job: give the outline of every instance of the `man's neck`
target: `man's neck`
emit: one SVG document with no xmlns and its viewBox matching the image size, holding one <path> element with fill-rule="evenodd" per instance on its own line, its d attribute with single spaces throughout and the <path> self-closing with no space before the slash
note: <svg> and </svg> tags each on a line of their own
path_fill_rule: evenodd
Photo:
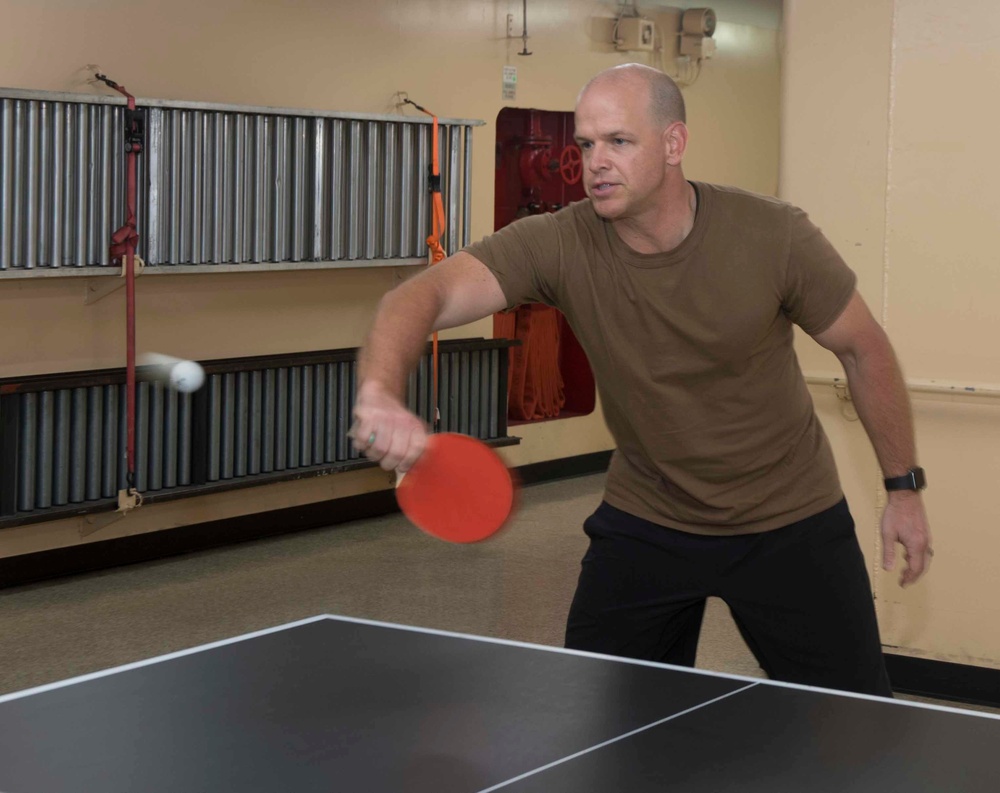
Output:
<svg viewBox="0 0 1000 793">
<path fill-rule="evenodd" d="M 685 180 L 681 179 L 677 185 L 669 190 L 656 208 L 633 218 L 627 218 L 611 221 L 620 239 L 637 253 L 647 254 L 668 252 L 678 247 L 693 229 L 696 212 L 697 195 L 693 187 Z"/>
</svg>

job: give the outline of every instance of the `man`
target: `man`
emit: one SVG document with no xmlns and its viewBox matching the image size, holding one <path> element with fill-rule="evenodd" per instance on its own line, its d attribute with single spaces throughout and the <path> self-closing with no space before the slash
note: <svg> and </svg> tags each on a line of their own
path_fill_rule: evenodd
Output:
<svg viewBox="0 0 1000 793">
<path fill-rule="evenodd" d="M 682 97 L 672 80 L 652 68 L 631 64 L 603 71 L 580 92 L 575 119 L 589 199 L 552 214 L 523 219 L 444 261 L 385 295 L 362 353 L 354 431 L 360 449 L 387 469 L 407 470 L 424 448 L 426 429 L 403 405 L 405 383 L 432 329 L 457 326 L 525 302 L 544 302 L 563 310 L 585 350 L 598 381 L 605 419 L 617 443 L 603 502 L 584 527 L 591 540 L 567 624 L 567 647 L 692 666 L 706 596 L 724 598 L 749 646 L 771 678 L 890 696 L 867 573 L 825 435 L 817 419 L 792 347 L 794 322 L 839 357 L 890 490 L 882 524 L 885 569 L 892 569 L 897 542 L 906 550 L 901 584 L 916 582 L 929 563 L 930 535 L 922 503 L 908 396 L 890 344 L 855 289 L 855 276 L 803 212 L 775 199 L 686 180 L 681 167 L 688 138 Z"/>
</svg>

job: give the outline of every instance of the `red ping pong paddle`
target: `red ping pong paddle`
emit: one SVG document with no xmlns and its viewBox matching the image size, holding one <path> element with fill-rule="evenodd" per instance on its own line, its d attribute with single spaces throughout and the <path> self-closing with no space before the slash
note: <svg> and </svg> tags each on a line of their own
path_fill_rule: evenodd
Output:
<svg viewBox="0 0 1000 793">
<path fill-rule="evenodd" d="M 453 433 L 438 433 L 429 436 L 425 450 L 410 470 L 403 475 L 396 488 L 396 499 L 404 515 L 420 529 L 440 539 L 457 543 L 477 542 L 490 536 L 502 527 L 513 510 L 515 489 L 511 474 L 501 459 L 489 446 L 469 436 Z"/>
</svg>

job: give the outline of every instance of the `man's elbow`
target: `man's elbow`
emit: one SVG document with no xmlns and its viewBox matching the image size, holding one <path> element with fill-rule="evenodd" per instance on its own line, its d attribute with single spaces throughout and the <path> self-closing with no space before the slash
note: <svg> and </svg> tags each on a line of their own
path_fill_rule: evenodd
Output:
<svg viewBox="0 0 1000 793">
<path fill-rule="evenodd" d="M 435 322 L 441 315 L 445 302 L 443 291 L 430 279 L 425 279 L 421 275 L 407 280 L 389 290 L 380 298 L 377 308 L 377 315 L 402 316 L 408 317 L 418 324 Z"/>
<path fill-rule="evenodd" d="M 838 352 L 838 357 L 849 377 L 852 372 L 856 373 L 869 368 L 882 369 L 886 366 L 896 366 L 896 357 L 889 338 L 881 326 L 876 326 L 867 332 L 862 334 L 844 349 Z"/>
</svg>

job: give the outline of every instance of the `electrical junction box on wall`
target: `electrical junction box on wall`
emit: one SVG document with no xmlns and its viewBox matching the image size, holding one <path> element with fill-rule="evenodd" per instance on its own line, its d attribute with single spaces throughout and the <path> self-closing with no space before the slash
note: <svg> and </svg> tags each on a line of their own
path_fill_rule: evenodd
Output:
<svg viewBox="0 0 1000 793">
<path fill-rule="evenodd" d="M 617 31 L 617 37 L 615 43 L 616 49 L 620 51 L 652 51 L 654 47 L 654 24 L 652 20 L 636 17 L 625 17 L 618 22 Z"/>
<path fill-rule="evenodd" d="M 716 51 L 716 42 L 711 38 L 694 35 L 682 35 L 680 38 L 680 55 L 698 59 L 707 59 L 712 57 Z"/>
</svg>

